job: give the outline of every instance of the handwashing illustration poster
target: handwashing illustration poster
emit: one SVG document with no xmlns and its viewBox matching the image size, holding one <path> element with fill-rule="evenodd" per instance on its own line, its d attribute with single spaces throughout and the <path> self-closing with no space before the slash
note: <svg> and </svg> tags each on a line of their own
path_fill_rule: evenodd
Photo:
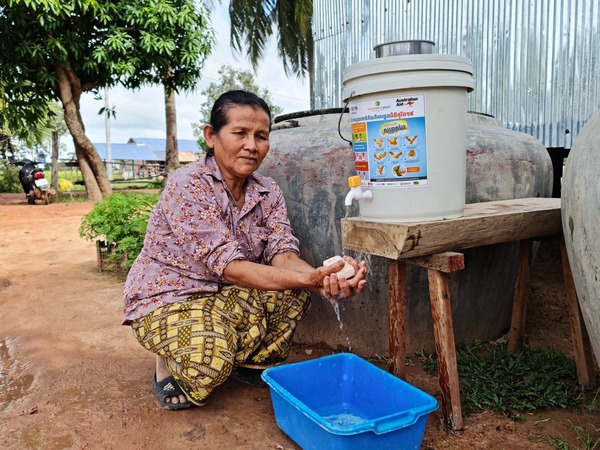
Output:
<svg viewBox="0 0 600 450">
<path fill-rule="evenodd" d="M 363 185 L 394 186 L 423 186 L 428 184 L 427 167 L 425 102 L 424 95 L 410 95 L 353 103 L 350 107 L 350 114 L 355 165 L 357 173 L 363 181 Z"/>
</svg>

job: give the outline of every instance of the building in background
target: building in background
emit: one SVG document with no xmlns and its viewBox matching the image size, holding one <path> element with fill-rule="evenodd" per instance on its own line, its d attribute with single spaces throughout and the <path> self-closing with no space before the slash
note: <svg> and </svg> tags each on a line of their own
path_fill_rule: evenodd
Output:
<svg viewBox="0 0 600 450">
<path fill-rule="evenodd" d="M 166 158 L 166 140 L 158 138 L 130 138 L 127 143 L 111 143 L 111 158 L 114 171 L 119 172 L 113 177 L 116 179 L 131 180 L 136 179 L 150 179 L 155 178 L 164 172 L 164 166 Z M 178 142 L 179 163 L 186 163 L 194 161 L 197 157 L 197 153 L 202 152 L 196 140 L 191 140 L 179 139 Z M 106 164 L 106 143 L 94 143 L 95 148 L 102 159 Z"/>
<path fill-rule="evenodd" d="M 166 140 L 158 138 L 130 138 L 127 143 L 115 144 L 117 143 L 111 143 L 111 156 L 114 161 L 121 160 L 150 161 L 164 163 L 166 159 L 165 154 Z M 179 159 L 181 163 L 190 162 L 196 159 L 196 153 L 201 151 L 196 140 L 192 140 L 178 139 L 178 147 Z M 106 143 L 93 143 L 102 160 L 106 161 Z"/>
</svg>

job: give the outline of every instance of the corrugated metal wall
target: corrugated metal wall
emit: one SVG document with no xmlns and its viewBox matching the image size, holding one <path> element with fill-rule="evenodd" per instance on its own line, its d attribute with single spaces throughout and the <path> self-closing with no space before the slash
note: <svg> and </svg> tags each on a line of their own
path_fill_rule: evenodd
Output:
<svg viewBox="0 0 600 450">
<path fill-rule="evenodd" d="M 342 77 L 345 66 L 375 57 L 373 47 L 386 42 L 411 39 L 427 39 L 436 42 L 436 53 L 465 56 L 472 61 L 476 86 L 469 99 L 469 110 L 493 115 L 509 128 L 533 135 L 549 147 L 570 148 L 573 140 L 585 122 L 600 106 L 600 0 L 313 0 L 314 13 L 313 24 L 315 43 L 315 108 L 342 107 Z"/>
</svg>

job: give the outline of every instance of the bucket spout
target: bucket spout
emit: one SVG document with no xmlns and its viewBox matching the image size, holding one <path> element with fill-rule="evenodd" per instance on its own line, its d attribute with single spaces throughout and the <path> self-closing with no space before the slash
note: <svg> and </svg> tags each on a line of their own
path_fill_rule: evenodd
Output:
<svg viewBox="0 0 600 450">
<path fill-rule="evenodd" d="M 348 178 L 348 185 L 350 188 L 350 190 L 346 196 L 345 201 L 345 206 L 351 206 L 354 200 L 363 199 L 370 202 L 373 198 L 373 194 L 371 190 L 362 191 L 361 186 L 362 185 L 361 180 L 359 176 L 353 176 Z"/>
</svg>

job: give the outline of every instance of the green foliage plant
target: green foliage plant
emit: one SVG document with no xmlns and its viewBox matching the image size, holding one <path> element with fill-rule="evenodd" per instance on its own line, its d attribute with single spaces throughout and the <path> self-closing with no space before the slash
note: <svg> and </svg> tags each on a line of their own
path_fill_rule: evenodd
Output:
<svg viewBox="0 0 600 450">
<path fill-rule="evenodd" d="M 4 160 L 0 160 L 0 193 L 18 193 L 23 192 L 23 190 L 18 177 L 19 168 L 10 165 Z"/>
<path fill-rule="evenodd" d="M 80 237 L 89 240 L 99 240 L 103 238 L 112 250 L 108 256 L 114 266 L 119 266 L 126 269 L 130 267 L 142 249 L 149 217 L 157 202 L 160 194 L 134 193 L 115 193 L 105 197 L 104 202 L 97 202 L 90 212 L 83 217 L 79 230 Z"/>
</svg>

